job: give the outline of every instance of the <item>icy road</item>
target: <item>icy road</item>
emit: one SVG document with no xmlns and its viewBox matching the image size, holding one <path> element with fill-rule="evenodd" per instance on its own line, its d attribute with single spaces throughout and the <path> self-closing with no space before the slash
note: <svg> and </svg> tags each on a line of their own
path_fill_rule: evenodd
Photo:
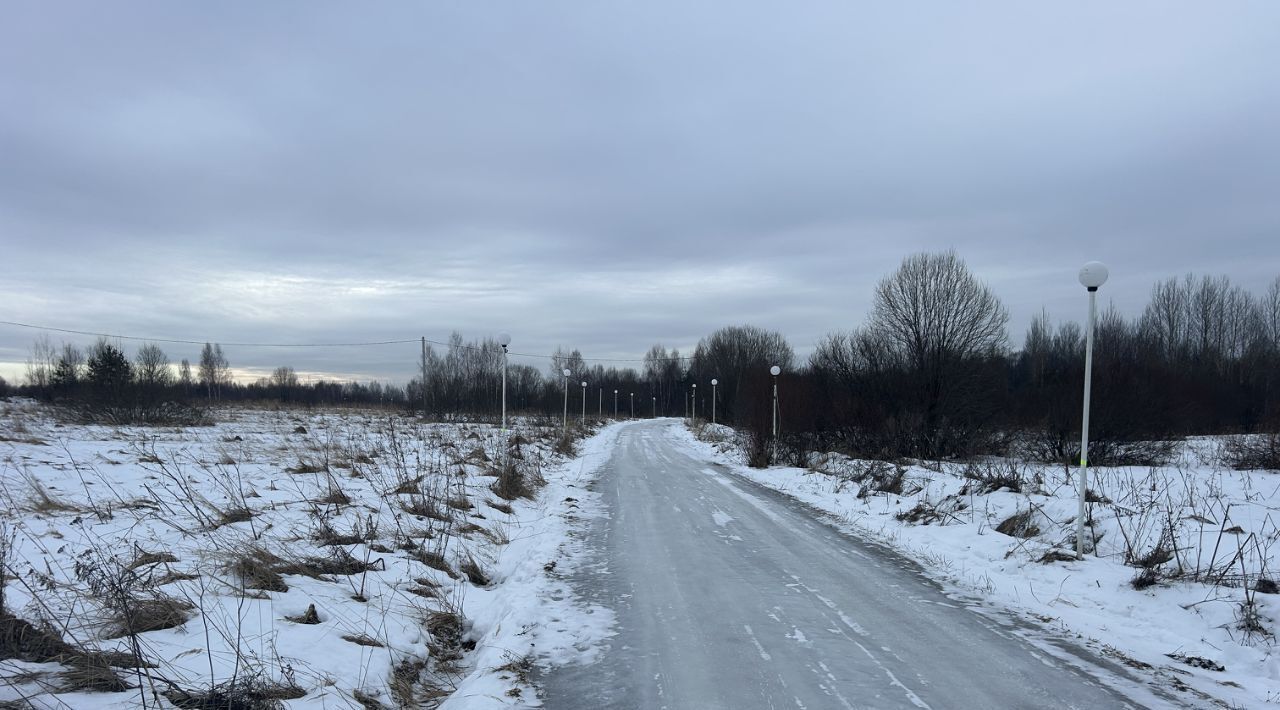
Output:
<svg viewBox="0 0 1280 710">
<path fill-rule="evenodd" d="M 1154 692 L 1120 666 L 995 611 L 981 609 L 944 592 L 911 563 L 881 547 L 840 532 L 810 509 L 697 458 L 679 444 L 678 422 L 660 420 L 629 425 L 597 483 L 611 514 L 592 529 L 592 560 L 572 582 L 583 598 L 617 611 L 618 631 L 596 664 L 559 668 L 542 679 L 548 709 L 662 708 L 699 710 L 773 708 L 1093 708 L 1174 706 L 1175 700 Z"/>
</svg>

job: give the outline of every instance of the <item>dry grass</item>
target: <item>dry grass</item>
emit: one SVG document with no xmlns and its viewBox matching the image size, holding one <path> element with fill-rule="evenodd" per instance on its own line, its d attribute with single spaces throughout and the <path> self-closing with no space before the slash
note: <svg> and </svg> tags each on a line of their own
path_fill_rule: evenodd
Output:
<svg viewBox="0 0 1280 710">
<path fill-rule="evenodd" d="M 533 498 L 534 492 L 514 461 L 509 461 L 495 469 L 497 480 L 491 487 L 491 491 L 499 497 L 509 501 L 524 498 Z"/>
<path fill-rule="evenodd" d="M 442 554 L 438 552 L 423 550 L 419 550 L 412 556 L 416 559 L 431 568 L 445 573 L 451 578 L 457 578 L 457 574 L 448 563 Z"/>
<path fill-rule="evenodd" d="M 996 527 L 996 532 L 1018 538 L 1031 538 L 1040 534 L 1040 528 L 1033 523 L 1033 512 L 1031 508 L 1014 514 L 1003 521 Z"/>
<path fill-rule="evenodd" d="M 469 556 L 460 564 L 460 569 L 470 583 L 478 587 L 487 587 L 492 581 L 488 574 L 473 557 Z"/>
<path fill-rule="evenodd" d="M 192 616 L 193 605 L 185 600 L 158 594 L 151 597 L 132 599 L 118 605 L 107 631 L 107 638 L 116 638 L 177 627 L 186 623 Z"/>
<path fill-rule="evenodd" d="M 236 557 L 231 564 L 231 571 L 239 578 L 246 589 L 252 589 L 275 592 L 287 592 L 289 588 L 277 568 L 282 562 L 281 558 L 261 548 L 251 547 Z"/>
<path fill-rule="evenodd" d="M 501 502 L 490 501 L 486 501 L 487 505 L 492 508 L 508 515 L 514 514 L 514 510 L 510 504 Z"/>
</svg>

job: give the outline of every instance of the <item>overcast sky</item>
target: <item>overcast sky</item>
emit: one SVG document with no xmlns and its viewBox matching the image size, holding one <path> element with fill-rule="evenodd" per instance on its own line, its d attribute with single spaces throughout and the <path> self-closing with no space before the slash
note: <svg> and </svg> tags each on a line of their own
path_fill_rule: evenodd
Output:
<svg viewBox="0 0 1280 710">
<path fill-rule="evenodd" d="M 1258 293 L 1280 272 L 1280 2 L 887 3 L 609 2 L 164 2 L 7 3 L 0 16 L 0 320 L 149 337 L 230 342 L 339 342 L 512 333 L 516 352 L 549 353 L 559 344 L 593 357 L 639 358 L 653 342 L 686 350 L 719 326 L 748 323 L 781 331 L 803 355 L 826 333 L 855 327 L 865 319 L 875 284 L 911 252 L 955 249 L 1010 308 L 1012 346 L 1042 307 L 1055 319 L 1080 318 L 1087 305 L 1075 273 L 1085 260 L 1103 260 L 1112 270 L 1102 298 L 1135 315 L 1156 280 L 1189 272 L 1224 275 Z M 232 366 L 407 380 L 418 348 L 411 346 L 290 350 L 227 347 Z M 37 331 L 0 325 L 0 374 L 14 382 Z M 197 358 L 195 346 L 165 345 L 171 359 Z M 87 344 L 92 339 L 54 333 L 52 339 Z"/>
</svg>

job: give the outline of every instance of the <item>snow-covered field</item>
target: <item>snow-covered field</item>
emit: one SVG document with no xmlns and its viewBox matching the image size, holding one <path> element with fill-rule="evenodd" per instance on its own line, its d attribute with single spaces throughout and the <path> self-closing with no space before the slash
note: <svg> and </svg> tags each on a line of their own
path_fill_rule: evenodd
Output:
<svg viewBox="0 0 1280 710">
<path fill-rule="evenodd" d="M 1153 675 L 1157 682 L 1240 707 L 1261 707 L 1280 701 L 1280 658 L 1275 654 L 1280 605 L 1274 582 L 1280 476 L 1262 471 L 1234 471 L 1216 463 L 1217 440 L 1189 440 L 1173 464 L 1150 468 L 1101 468 L 1090 471 L 1089 488 L 1099 500 L 1088 505 L 1098 548 L 1082 561 L 1072 560 L 1077 503 L 1075 471 L 1005 460 L 971 464 L 894 465 L 827 454 L 814 457 L 809 468 L 752 469 L 744 465 L 740 447 L 731 429 L 707 426 L 686 435 L 686 447 L 732 467 L 735 473 L 786 493 L 832 515 L 856 533 L 878 539 L 915 558 L 958 591 L 1016 611 L 1034 623 L 1075 634 L 1094 649 Z"/>
<path fill-rule="evenodd" d="M 616 426 L 576 443 L 575 459 L 556 451 L 560 430 L 516 424 L 509 449 L 493 426 L 425 424 L 391 412 L 218 409 L 213 426 L 186 428 L 85 426 L 57 422 L 44 407 L 18 400 L 0 403 L 0 535 L 4 541 L 3 612 L 0 631 L 0 703 L 25 700 L 38 707 L 188 707 L 229 698 L 294 707 L 506 707 L 538 704 L 527 674 L 533 662 L 556 663 L 587 660 L 612 620 L 607 612 L 577 607 L 557 573 L 573 565 L 573 533 L 598 506 L 585 484 L 613 446 Z"/>
</svg>

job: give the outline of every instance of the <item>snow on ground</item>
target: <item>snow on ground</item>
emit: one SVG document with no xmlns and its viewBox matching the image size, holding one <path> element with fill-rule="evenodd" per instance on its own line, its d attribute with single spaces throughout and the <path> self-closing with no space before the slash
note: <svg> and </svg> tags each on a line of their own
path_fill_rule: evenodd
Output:
<svg viewBox="0 0 1280 710">
<path fill-rule="evenodd" d="M 833 516 L 852 532 L 881 541 L 918 560 L 960 594 L 1010 608 L 1034 624 L 1075 634 L 1097 651 L 1155 675 L 1163 683 L 1216 698 L 1233 707 L 1259 707 L 1280 701 L 1280 663 L 1274 636 L 1280 626 L 1280 602 L 1273 592 L 1275 543 L 1280 536 L 1275 516 L 1280 499 L 1280 477 L 1263 471 L 1235 471 L 1215 463 L 1218 440 L 1189 440 L 1175 461 L 1165 466 L 1091 469 L 1089 487 L 1101 500 L 1088 505 L 1098 548 L 1083 560 L 1041 561 L 1047 554 L 1074 549 L 1078 478 L 1075 471 L 1005 459 L 973 463 L 890 464 L 826 454 L 813 457 L 810 468 L 747 468 L 733 430 L 708 426 L 699 429 L 700 439 L 683 429 L 685 446 L 749 479 L 788 494 Z M 1133 584 L 1146 569 L 1150 586 Z"/>
<path fill-rule="evenodd" d="M 616 426 L 581 442 L 575 460 L 555 453 L 560 430 L 517 424 L 508 449 L 495 426 L 423 423 L 397 414 L 371 411 L 217 410 L 213 426 L 191 428 L 91 426 L 59 422 L 42 405 L 18 400 L 0 403 L 0 535 L 5 541 L 0 673 L 0 702 L 26 699 L 38 707 L 107 708 L 165 705 L 213 690 L 281 701 L 288 707 L 385 707 L 421 703 L 459 709 L 537 705 L 526 675 L 535 641 L 545 662 L 584 661 L 611 624 L 606 611 L 578 607 L 549 570 L 573 565 L 573 532 L 600 509 L 585 484 L 611 448 Z M 141 658 L 151 668 L 107 668 L 105 651 Z M 543 478 L 547 484 L 534 499 L 520 496 L 522 482 Z M 61 637 L 80 649 L 53 662 Z"/>
</svg>

